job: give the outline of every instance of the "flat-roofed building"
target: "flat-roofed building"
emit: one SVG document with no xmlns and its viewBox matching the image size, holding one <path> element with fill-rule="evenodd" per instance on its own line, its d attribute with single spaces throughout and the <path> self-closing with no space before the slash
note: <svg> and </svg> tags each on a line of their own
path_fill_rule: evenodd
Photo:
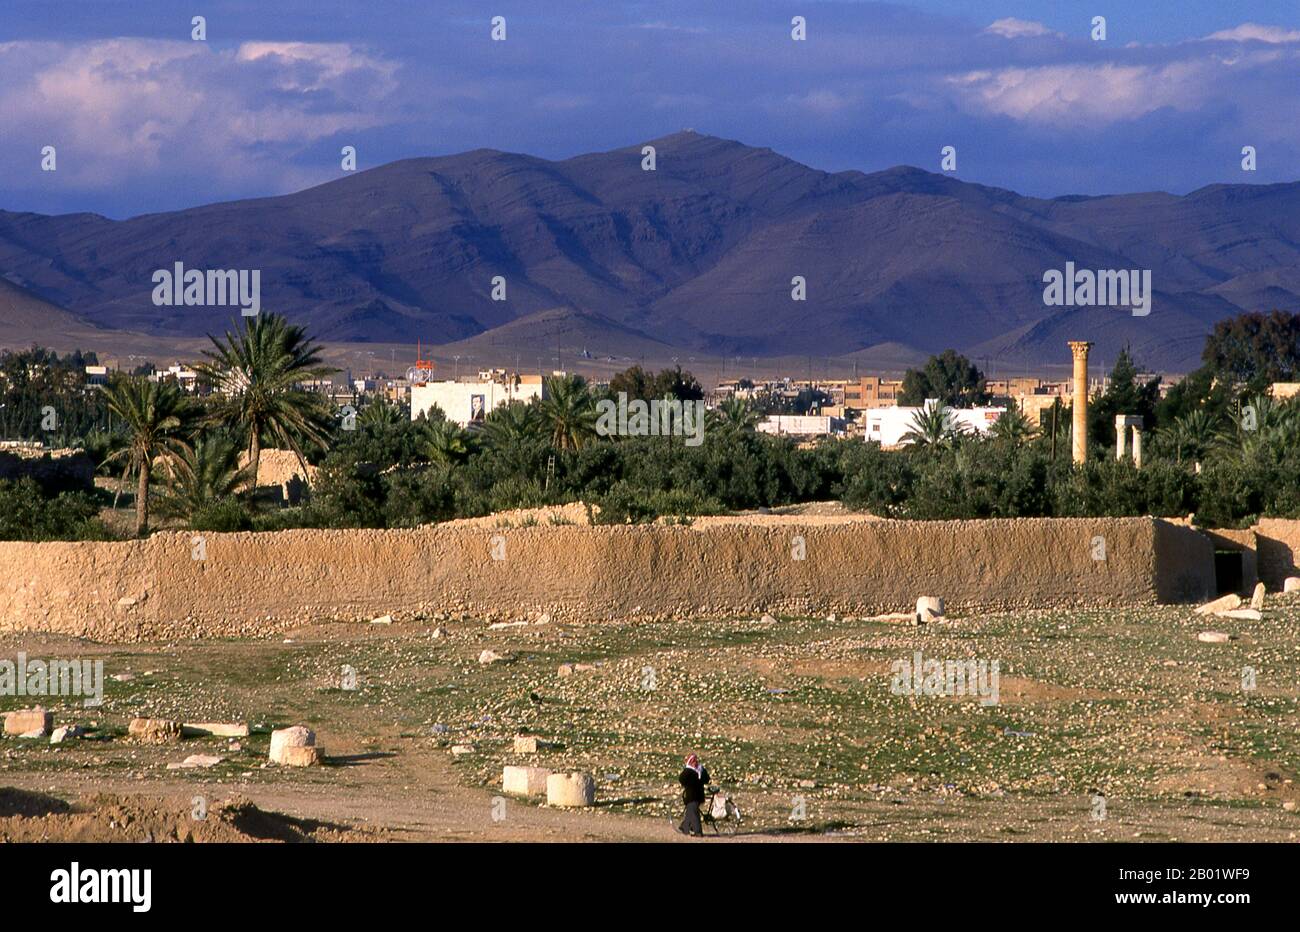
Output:
<svg viewBox="0 0 1300 932">
<path fill-rule="evenodd" d="M 936 399 L 929 399 L 924 406 L 895 406 L 868 410 L 864 416 L 863 436 L 865 441 L 875 441 L 887 448 L 895 448 L 911 442 L 903 439 L 906 434 L 913 429 L 917 414 L 939 403 Z M 948 408 L 951 420 L 956 427 L 980 434 L 987 433 L 996 421 L 1007 409 L 1003 407 L 976 407 L 972 408 Z"/>
<path fill-rule="evenodd" d="M 845 431 L 844 419 L 827 415 L 772 415 L 765 418 L 756 425 L 756 431 L 777 435 L 788 435 L 798 437 L 809 437 L 839 435 Z"/>
<path fill-rule="evenodd" d="M 454 380 L 419 382 L 411 386 L 411 419 L 415 420 L 436 405 L 448 419 L 464 427 L 483 420 L 495 408 L 513 401 L 528 402 L 534 398 L 546 398 L 542 376 L 492 371 L 479 374 L 490 377 L 471 380 Z"/>
<path fill-rule="evenodd" d="M 892 406 L 896 404 L 897 397 L 902 388 L 902 381 L 885 379 L 873 375 L 845 383 L 843 403 L 846 407 L 862 410 Z"/>
</svg>

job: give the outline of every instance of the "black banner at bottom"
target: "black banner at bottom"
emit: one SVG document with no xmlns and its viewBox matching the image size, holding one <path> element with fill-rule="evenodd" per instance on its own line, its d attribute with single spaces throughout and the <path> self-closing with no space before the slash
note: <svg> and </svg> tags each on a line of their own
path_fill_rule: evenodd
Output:
<svg viewBox="0 0 1300 932">
<path fill-rule="evenodd" d="M 1196 910 L 1226 920 L 1261 906 L 1275 911 L 1284 904 L 1283 887 L 1296 874 L 1297 856 L 1293 846 L 1230 844 L 1149 845 L 983 844 L 699 844 L 692 845 L 521 844 L 251 845 L 11 845 L 0 847 L 7 912 L 116 916 L 131 921 L 196 916 L 196 910 L 225 903 L 255 909 L 258 918 L 343 915 L 427 899 L 455 902 L 469 894 L 488 913 L 533 896 L 539 904 L 562 900 L 583 911 L 640 909 L 659 900 L 677 910 L 686 903 L 724 903 L 730 916 L 788 902 L 803 907 L 846 900 L 862 906 L 908 899 L 953 917 L 965 897 L 972 906 L 1020 909 L 1044 906 L 1076 915 L 1137 913 L 1148 917 Z"/>
</svg>

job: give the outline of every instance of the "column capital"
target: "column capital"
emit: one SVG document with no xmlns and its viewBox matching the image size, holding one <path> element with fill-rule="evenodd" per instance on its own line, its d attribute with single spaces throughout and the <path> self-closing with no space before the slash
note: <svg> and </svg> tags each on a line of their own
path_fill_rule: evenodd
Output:
<svg viewBox="0 0 1300 932">
<path fill-rule="evenodd" d="M 1069 341 L 1068 344 L 1075 358 L 1086 357 L 1094 343 L 1086 341 Z"/>
</svg>

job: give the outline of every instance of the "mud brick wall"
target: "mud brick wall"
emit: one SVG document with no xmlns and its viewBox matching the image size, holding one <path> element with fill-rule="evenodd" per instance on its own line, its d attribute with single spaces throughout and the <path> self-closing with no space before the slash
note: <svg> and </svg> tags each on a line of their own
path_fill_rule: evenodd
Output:
<svg viewBox="0 0 1300 932">
<path fill-rule="evenodd" d="M 1300 555 L 1300 520 L 1263 518 L 1255 527 L 1257 546 L 1257 561 L 1259 578 L 1270 591 L 1280 591 L 1286 577 L 1300 575 L 1300 571 L 1297 567 L 1297 559 Z"/>
<path fill-rule="evenodd" d="M 817 526 L 613 527 L 549 526 L 503 529 L 434 526 L 409 530 L 298 530 L 270 533 L 202 534 L 201 553 L 189 533 L 160 533 L 140 542 L 0 543 L 0 629 L 53 631 L 111 641 L 267 634 L 307 622 L 365 618 L 391 611 L 464 611 L 496 617 L 521 617 L 545 610 L 560 619 L 600 621 L 640 617 L 732 615 L 757 612 L 861 615 L 912 609 L 918 595 L 942 595 L 951 612 L 1140 604 L 1201 599 L 1213 588 L 1213 546 L 1204 534 L 1153 519 L 1037 519 L 925 522 L 879 521 Z M 797 536 L 803 537 L 803 559 L 796 559 Z"/>
</svg>

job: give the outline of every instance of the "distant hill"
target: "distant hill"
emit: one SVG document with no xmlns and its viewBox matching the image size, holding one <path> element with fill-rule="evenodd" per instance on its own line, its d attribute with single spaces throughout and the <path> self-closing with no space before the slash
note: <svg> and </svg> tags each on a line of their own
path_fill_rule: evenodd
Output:
<svg viewBox="0 0 1300 932">
<path fill-rule="evenodd" d="M 1144 365 L 1178 372 L 1196 365 L 1204 336 L 1217 319 L 1253 310 L 1300 310 L 1300 184 L 1211 186 L 1181 197 L 1163 193 L 1039 199 L 906 167 L 873 173 L 817 171 L 766 149 L 685 131 L 656 140 L 657 171 L 641 171 L 641 145 L 559 161 L 488 150 L 395 162 L 294 194 L 211 205 L 118 221 L 88 214 L 53 216 L 0 212 L 0 275 L 97 326 L 169 338 L 201 336 L 230 322 L 228 309 L 152 306 L 152 272 L 181 260 L 188 269 L 261 269 L 263 306 L 308 325 L 319 339 L 344 342 L 464 344 L 520 353 L 554 343 L 557 330 L 569 326 L 593 355 L 638 356 L 648 347 L 721 356 L 799 356 L 907 359 L 949 348 L 1022 366 L 1063 362 L 1066 339 L 1092 339 L 1106 358 L 1130 343 Z M 1090 269 L 1151 269 L 1155 296 L 1151 315 L 1136 318 L 1123 309 L 1047 307 L 1042 300 L 1042 273 L 1069 262 Z M 492 277 L 505 277 L 508 301 L 492 301 Z M 791 278 L 807 281 L 807 301 L 791 301 Z"/>
<path fill-rule="evenodd" d="M 51 332 L 63 333 L 93 329 L 86 321 L 42 299 L 28 291 L 0 277 L 0 346 L 22 347 L 41 342 Z"/>
</svg>

